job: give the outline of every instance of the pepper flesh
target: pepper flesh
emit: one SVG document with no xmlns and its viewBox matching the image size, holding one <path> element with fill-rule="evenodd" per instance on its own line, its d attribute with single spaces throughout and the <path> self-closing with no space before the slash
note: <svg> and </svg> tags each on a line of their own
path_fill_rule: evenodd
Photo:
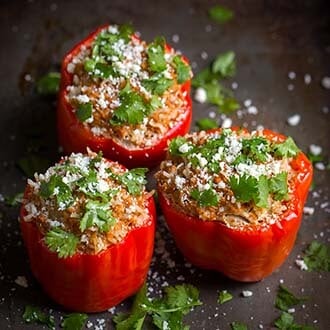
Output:
<svg viewBox="0 0 330 330">
<path fill-rule="evenodd" d="M 23 238 L 29 257 L 32 272 L 47 294 L 57 303 L 72 311 L 87 312 L 99 312 L 104 311 L 116 305 L 139 290 L 146 278 L 153 251 L 156 213 L 153 197 L 149 197 L 146 206 L 149 211 L 149 218 L 144 226 L 132 229 L 120 243 L 114 244 L 97 254 L 77 253 L 71 257 L 59 258 L 57 253 L 50 251 L 45 244 L 43 236 L 34 222 L 28 222 L 24 220 L 25 211 L 23 203 L 20 214 L 20 225 Z"/>
<path fill-rule="evenodd" d="M 61 69 L 61 79 L 58 104 L 57 113 L 57 127 L 59 144 L 63 147 L 64 152 L 68 154 L 72 152 L 85 152 L 87 146 L 95 152 L 102 151 L 105 158 L 115 160 L 129 168 L 138 167 L 153 167 L 165 158 L 167 145 L 169 140 L 179 135 L 183 135 L 189 131 L 192 118 L 192 102 L 190 96 L 190 89 L 191 83 L 190 79 L 181 85 L 181 92 L 184 97 L 187 104 L 185 110 L 185 117 L 177 124 L 169 130 L 153 145 L 149 147 L 139 148 L 127 148 L 111 138 L 94 135 L 89 128 L 79 121 L 66 97 L 67 93 L 66 87 L 72 84 L 73 79 L 73 75 L 67 71 L 67 65 L 71 62 L 72 58 L 78 54 L 82 46 L 90 47 L 96 35 L 100 33 L 106 26 L 102 26 L 92 33 L 86 38 L 75 46 L 64 58 Z M 172 48 L 166 44 L 166 50 L 168 51 Z M 187 62 L 187 58 L 183 59 Z"/>
<path fill-rule="evenodd" d="M 235 280 L 246 282 L 253 282 L 258 281 L 268 276 L 283 263 L 291 251 L 295 241 L 301 222 L 304 205 L 312 179 L 313 168 L 306 156 L 301 151 L 291 162 L 292 168 L 298 172 L 294 183 L 292 196 L 288 204 L 288 208 L 281 218 L 266 227 L 255 227 L 231 228 L 218 221 L 204 221 L 198 218 L 186 215 L 183 210 L 179 210 L 173 206 L 159 188 L 158 190 L 159 201 L 166 221 L 178 247 L 186 258 L 193 264 L 202 268 L 218 271 Z M 264 130 L 264 135 L 270 139 L 276 138 L 280 141 L 285 140 L 283 136 L 268 130 Z"/>
</svg>

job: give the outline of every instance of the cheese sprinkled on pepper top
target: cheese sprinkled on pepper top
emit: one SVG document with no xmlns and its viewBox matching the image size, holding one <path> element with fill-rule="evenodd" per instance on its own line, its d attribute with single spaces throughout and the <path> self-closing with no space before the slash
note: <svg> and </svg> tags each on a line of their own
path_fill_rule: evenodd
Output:
<svg viewBox="0 0 330 330">
<path fill-rule="evenodd" d="M 77 252 L 95 254 L 105 249 L 112 244 L 120 242 L 130 230 L 147 224 L 150 217 L 147 206 L 147 201 L 151 194 L 146 192 L 144 185 L 146 181 L 145 177 L 146 169 L 142 168 L 127 170 L 117 163 L 105 160 L 99 155 L 89 152 L 89 155 L 73 154 L 68 157 L 64 157 L 61 162 L 50 168 L 43 174 L 35 174 L 35 181 L 29 179 L 23 202 L 25 210 L 24 221 L 34 221 L 40 231 L 44 236 L 45 242 L 49 249 L 58 253 L 59 257 L 68 257 Z"/>
<path fill-rule="evenodd" d="M 67 99 L 73 107 L 77 118 L 85 125 L 90 128 L 94 135 L 114 138 L 119 143 L 126 147 L 133 148 L 151 146 L 157 142 L 164 134 L 187 116 L 187 94 L 181 90 L 182 84 L 191 78 L 192 72 L 185 60 L 172 49 L 166 45 L 165 39 L 160 37 L 148 44 L 137 37 L 130 26 L 119 26 L 113 25 L 102 30 L 95 38 L 90 47 L 82 46 L 80 51 L 67 66 L 67 71 L 73 75 L 72 85 L 67 87 Z"/>
<path fill-rule="evenodd" d="M 220 221 L 231 227 L 255 225 L 266 226 L 275 222 L 279 215 L 287 210 L 287 202 L 290 198 L 290 194 L 297 174 L 289 162 L 300 152 L 291 137 L 282 140 L 268 136 L 261 131 L 250 133 L 244 130 L 234 131 L 230 129 L 224 129 L 211 132 L 202 131 L 174 139 L 170 142 L 167 160 L 161 163 L 160 170 L 156 175 L 160 189 L 173 206 L 191 216 L 210 221 Z"/>
</svg>

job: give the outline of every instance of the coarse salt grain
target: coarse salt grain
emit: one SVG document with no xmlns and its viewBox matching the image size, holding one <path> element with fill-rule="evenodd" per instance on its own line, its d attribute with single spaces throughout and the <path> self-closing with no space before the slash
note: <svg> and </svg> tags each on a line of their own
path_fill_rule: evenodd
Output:
<svg viewBox="0 0 330 330">
<path fill-rule="evenodd" d="M 255 115 L 258 114 L 258 109 L 254 106 L 249 106 L 247 109 L 248 113 L 251 114 Z"/>
<path fill-rule="evenodd" d="M 200 103 L 205 103 L 207 100 L 207 93 L 205 89 L 201 87 L 198 87 L 196 90 L 194 97 L 195 101 L 199 102 Z"/>
<path fill-rule="evenodd" d="M 248 107 L 252 105 L 252 101 L 249 99 L 248 99 L 244 101 L 244 106 L 247 107 Z"/>
<path fill-rule="evenodd" d="M 204 60 L 205 60 L 209 57 L 208 56 L 207 52 L 203 51 L 201 54 L 201 58 Z"/>
<path fill-rule="evenodd" d="M 178 43 L 180 39 L 179 35 L 175 34 L 172 36 L 172 40 L 174 43 Z"/>
<path fill-rule="evenodd" d="M 288 78 L 292 80 L 296 78 L 296 73 L 292 71 L 291 70 L 288 74 Z"/>
<path fill-rule="evenodd" d="M 287 123 L 291 126 L 297 126 L 299 124 L 301 120 L 301 116 L 299 114 L 295 114 L 287 118 Z"/>
<path fill-rule="evenodd" d="M 232 89 L 235 90 L 238 88 L 238 83 L 237 82 L 233 82 L 231 85 Z"/>
<path fill-rule="evenodd" d="M 316 164 L 315 162 L 315 168 L 322 171 L 326 169 L 325 165 L 321 162 L 317 162 Z"/>
<path fill-rule="evenodd" d="M 312 79 L 311 75 L 309 74 L 305 74 L 304 77 L 304 82 L 307 86 L 308 85 L 311 83 Z"/>
<path fill-rule="evenodd" d="M 15 283 L 20 286 L 25 288 L 29 287 L 28 286 L 27 280 L 25 276 L 17 276 L 16 280 L 15 278 Z"/>
<path fill-rule="evenodd" d="M 290 91 L 293 91 L 294 89 L 294 85 L 292 84 L 288 84 L 287 88 L 289 92 Z"/>
</svg>

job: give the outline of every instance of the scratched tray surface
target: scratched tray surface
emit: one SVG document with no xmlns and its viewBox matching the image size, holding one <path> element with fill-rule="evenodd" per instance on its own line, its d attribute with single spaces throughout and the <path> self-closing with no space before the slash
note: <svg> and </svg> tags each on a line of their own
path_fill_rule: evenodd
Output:
<svg viewBox="0 0 330 330">
<path fill-rule="evenodd" d="M 329 157 L 329 123 L 330 91 L 322 86 L 322 78 L 330 75 L 329 67 L 330 45 L 328 6 L 325 1 L 234 1 L 221 2 L 234 10 L 235 19 L 223 25 L 212 22 L 205 13 L 216 1 L 90 1 L 2 1 L 0 7 L 0 38 L 1 42 L 0 61 L 0 98 L 1 102 L 0 139 L 0 173 L 1 179 L 0 194 L 0 329 L 37 329 L 43 326 L 24 324 L 22 313 L 26 305 L 34 305 L 52 313 L 58 324 L 65 311 L 49 300 L 31 274 L 18 227 L 18 207 L 8 207 L 2 199 L 24 190 L 26 179 L 15 164 L 24 156 L 34 151 L 53 162 L 60 157 L 56 140 L 55 117 L 56 98 L 41 98 L 35 93 L 34 84 L 36 79 L 50 70 L 58 71 L 61 58 L 75 43 L 96 27 L 105 23 L 132 23 L 145 39 L 151 40 L 157 35 L 164 35 L 170 44 L 181 50 L 190 60 L 195 73 L 205 67 L 218 53 L 233 49 L 237 59 L 237 75 L 227 83 L 229 88 L 234 87 L 234 94 L 241 104 L 241 110 L 229 116 L 234 125 L 242 125 L 252 129 L 262 125 L 293 137 L 305 152 L 312 143 L 321 146 L 325 157 Z M 148 279 L 148 286 L 157 294 L 166 285 L 189 283 L 199 288 L 203 306 L 197 308 L 185 318 L 192 329 L 230 329 L 230 322 L 239 321 L 246 323 L 250 329 L 270 329 L 279 312 L 273 305 L 279 284 L 283 283 L 295 293 L 309 298 L 303 305 L 297 306 L 293 315 L 298 323 L 313 325 L 318 329 L 330 329 L 329 298 L 329 274 L 301 271 L 294 262 L 313 239 L 329 243 L 329 172 L 315 169 L 315 187 L 306 204 L 315 210 L 313 215 L 305 216 L 293 251 L 283 266 L 268 278 L 258 283 L 245 284 L 232 281 L 217 273 L 198 269 L 188 264 L 177 250 L 161 216 L 158 220 L 154 257 Z M 113 312 L 128 311 L 132 301 L 128 299 L 110 312 L 89 315 L 88 327 L 96 329 L 113 329 Z M 214 115 L 221 125 L 224 119 L 210 105 L 194 103 L 194 120 Z M 225 289 L 232 293 L 235 299 L 224 305 L 217 304 L 218 292 Z M 287 118 L 295 114 L 299 114 L 300 122 L 297 126 L 287 125 Z M 247 298 L 242 297 L 242 290 L 249 290 L 254 294 Z M 149 173 L 149 188 L 154 188 L 153 173 Z M 25 276 L 27 287 L 19 281 L 18 276 Z"/>
</svg>

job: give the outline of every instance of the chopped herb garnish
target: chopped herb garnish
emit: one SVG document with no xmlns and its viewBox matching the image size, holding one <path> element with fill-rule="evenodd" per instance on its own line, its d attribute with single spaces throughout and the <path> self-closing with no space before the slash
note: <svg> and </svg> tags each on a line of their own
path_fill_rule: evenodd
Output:
<svg viewBox="0 0 330 330">
<path fill-rule="evenodd" d="M 25 305 L 25 310 L 23 316 L 24 321 L 27 323 L 37 323 L 46 325 L 49 329 L 55 330 L 55 326 L 54 317 L 49 315 L 48 315 L 40 310 L 40 308 L 34 306 L 28 305 L 26 307 Z"/>
<path fill-rule="evenodd" d="M 299 325 L 294 322 L 294 317 L 290 314 L 286 312 L 282 312 L 281 315 L 274 323 L 277 329 L 284 330 L 311 330 L 315 329 L 314 327 L 306 325 Z"/>
<path fill-rule="evenodd" d="M 115 223 L 115 219 L 112 215 L 110 208 L 109 203 L 104 203 L 96 201 L 91 201 L 91 200 L 87 202 L 85 207 L 86 209 L 80 223 L 80 229 L 83 233 L 84 230 L 94 226 L 98 227 L 101 232 L 105 232 L 109 231 L 110 227 Z"/>
<path fill-rule="evenodd" d="M 300 151 L 300 150 L 297 146 L 294 141 L 291 137 L 289 137 L 282 143 L 276 143 L 273 147 L 274 152 L 275 156 L 282 157 L 295 157 Z"/>
<path fill-rule="evenodd" d="M 146 102 L 142 96 L 136 92 L 132 90 L 129 84 L 127 83 L 124 89 L 121 90 L 119 94 L 120 100 L 120 105 L 114 112 L 112 117 L 110 121 L 111 124 L 116 125 L 128 124 L 132 124 L 132 125 L 141 123 L 146 116 L 147 116 L 154 110 L 150 103 Z"/>
<path fill-rule="evenodd" d="M 230 179 L 230 184 L 231 188 L 233 191 L 235 196 L 239 201 L 244 202 L 249 202 L 253 200 L 256 200 L 258 181 L 255 177 L 245 175 L 239 177 L 233 176 Z"/>
<path fill-rule="evenodd" d="M 235 58 L 235 54 L 233 51 L 229 51 L 224 53 L 217 56 L 212 65 L 212 72 L 216 74 L 219 74 L 224 78 L 234 77 L 236 69 Z"/>
<path fill-rule="evenodd" d="M 217 122 L 213 119 L 207 118 L 203 118 L 196 121 L 196 124 L 200 131 L 201 130 L 207 130 L 215 128 L 219 127 L 218 126 Z"/>
<path fill-rule="evenodd" d="M 234 16 L 234 15 L 233 11 L 223 6 L 217 5 L 209 9 L 208 13 L 210 18 L 216 22 L 220 23 L 221 24 L 225 23 L 231 20 Z"/>
<path fill-rule="evenodd" d="M 147 168 L 136 168 L 123 173 L 125 174 L 115 176 L 118 181 L 125 186 L 130 194 L 135 195 L 140 195 L 143 190 L 144 186 L 147 182 L 145 176 L 148 170 Z"/>
<path fill-rule="evenodd" d="M 5 201 L 6 205 L 11 206 L 11 207 L 16 206 L 22 202 L 23 197 L 23 193 L 18 193 L 13 196 L 9 197 L 5 197 Z"/>
<path fill-rule="evenodd" d="M 42 157 L 37 155 L 32 154 L 27 156 L 20 159 L 19 160 L 17 164 L 19 167 L 27 177 L 31 178 L 33 177 L 35 173 L 39 173 L 43 172 L 49 167 L 50 163 L 49 159 L 45 158 Z"/>
<path fill-rule="evenodd" d="M 233 299 L 233 295 L 226 290 L 224 290 L 220 292 L 218 298 L 218 302 L 219 304 L 223 304 Z"/>
<path fill-rule="evenodd" d="M 77 118 L 82 122 L 84 122 L 92 116 L 92 112 L 93 108 L 92 103 L 88 102 L 88 103 L 79 104 L 76 111 Z"/>
<path fill-rule="evenodd" d="M 53 228 L 46 234 L 45 239 L 46 244 L 50 250 L 58 253 L 59 258 L 66 258 L 71 256 L 75 254 L 77 246 L 79 242 L 79 238 L 75 236 L 75 235 L 57 227 Z"/>
<path fill-rule="evenodd" d="M 60 84 L 60 79 L 61 77 L 59 72 L 51 72 L 40 78 L 37 82 L 37 92 L 41 95 L 54 95 L 58 93 Z"/>
<path fill-rule="evenodd" d="M 190 79 L 190 67 L 182 60 L 181 56 L 177 55 L 173 58 L 173 62 L 175 69 L 176 67 L 177 79 L 178 83 L 181 84 Z"/>
<path fill-rule="evenodd" d="M 296 305 L 304 301 L 306 301 L 306 298 L 299 298 L 297 297 L 284 286 L 280 284 L 279 289 L 276 298 L 275 305 L 277 308 L 283 311 L 288 311 L 288 309 L 295 305 Z"/>
<path fill-rule="evenodd" d="M 248 330 L 248 329 L 247 325 L 241 322 L 235 321 L 230 324 L 231 325 L 231 329 L 234 330 Z"/>
<path fill-rule="evenodd" d="M 167 66 L 165 58 L 165 39 L 161 37 L 157 37 L 148 47 L 147 51 L 148 59 L 148 63 L 151 71 L 154 72 L 161 72 L 165 70 Z"/>
<path fill-rule="evenodd" d="M 153 94 L 160 95 L 162 95 L 167 89 L 173 85 L 173 80 L 166 78 L 163 75 L 159 74 L 155 74 L 149 78 L 142 81 L 142 85 L 149 91 Z"/>
<path fill-rule="evenodd" d="M 270 151 L 270 144 L 266 138 L 262 137 L 252 137 L 254 138 L 246 139 L 242 139 L 242 154 L 247 156 L 249 158 L 255 162 L 264 162 L 266 161 Z"/>
<path fill-rule="evenodd" d="M 308 247 L 305 252 L 305 255 L 303 259 L 308 268 L 308 271 L 330 271 L 330 247 L 327 245 L 317 241 L 312 241 L 310 245 Z"/>
<path fill-rule="evenodd" d="M 176 156 L 180 156 L 185 154 L 190 150 L 189 145 L 188 147 L 187 141 L 184 137 L 180 137 L 180 136 L 171 140 L 170 144 L 168 149 L 171 154 Z M 187 145 L 187 148 L 180 148 L 184 145 Z M 187 152 L 185 152 L 186 150 Z"/>
<path fill-rule="evenodd" d="M 191 191 L 191 197 L 197 201 L 200 206 L 205 206 L 203 207 L 210 206 L 215 206 L 218 204 L 219 200 L 219 198 L 216 192 L 212 189 L 208 189 L 201 191 L 200 191 L 196 188 Z"/>
<path fill-rule="evenodd" d="M 135 298 L 131 314 L 117 314 L 113 319 L 116 324 L 116 330 L 141 329 L 142 330 L 145 318 L 149 315 L 152 319 L 152 323 L 159 329 L 186 329 L 188 328 L 183 323 L 183 316 L 189 313 L 193 307 L 198 306 L 202 304 L 199 298 L 199 293 L 197 289 L 190 285 L 177 285 L 164 288 L 165 294 L 162 298 L 152 300 L 147 297 L 145 286 L 139 291 Z"/>
<path fill-rule="evenodd" d="M 70 206 L 73 202 L 74 201 L 70 187 L 65 183 L 63 181 L 61 176 L 55 174 L 50 177 L 48 181 L 42 181 L 40 187 L 40 195 L 44 198 L 48 198 L 53 195 L 56 196 L 57 203 L 60 209 L 65 209 Z"/>
<path fill-rule="evenodd" d="M 88 318 L 88 315 L 83 313 L 73 313 L 71 314 L 65 315 L 63 320 L 61 324 L 64 330 L 82 330 Z"/>
<path fill-rule="evenodd" d="M 281 172 L 273 177 L 269 180 L 270 190 L 275 200 L 284 200 L 288 199 L 288 190 L 287 177 L 287 173 L 285 172 Z"/>
<path fill-rule="evenodd" d="M 229 113 L 238 109 L 239 108 L 239 104 L 235 98 L 233 98 L 232 92 L 224 87 L 220 82 L 220 80 L 233 76 L 235 72 L 235 54 L 231 51 L 218 55 L 216 59 L 211 66 L 203 70 L 194 77 L 192 81 L 192 86 L 196 88 L 201 87 L 206 91 L 207 97 L 207 101 L 211 104 L 218 106 L 220 112 Z"/>
</svg>

